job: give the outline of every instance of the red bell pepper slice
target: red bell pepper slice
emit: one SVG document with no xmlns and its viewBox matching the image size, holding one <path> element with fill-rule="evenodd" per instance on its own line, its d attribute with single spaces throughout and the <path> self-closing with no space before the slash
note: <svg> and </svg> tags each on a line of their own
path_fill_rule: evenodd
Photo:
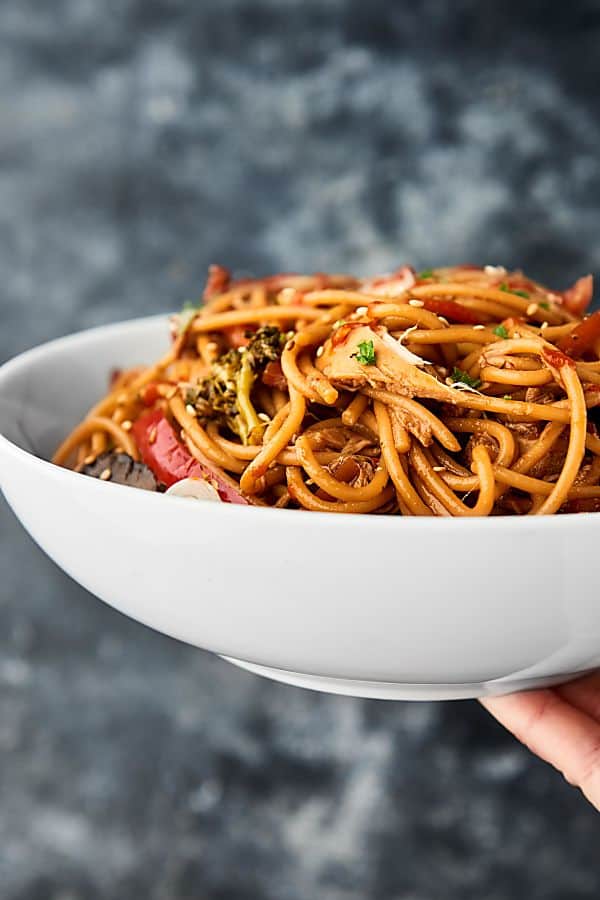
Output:
<svg viewBox="0 0 600 900">
<path fill-rule="evenodd" d="M 564 307 L 571 313 L 578 316 L 583 316 L 590 304 L 593 296 L 593 276 L 589 274 L 580 278 L 569 288 L 562 292 L 562 299 Z"/>
<path fill-rule="evenodd" d="M 425 309 L 445 318 L 464 324 L 479 324 L 480 318 L 475 312 L 455 301 L 451 300 L 427 298 L 421 298 Z"/>
<path fill-rule="evenodd" d="M 187 449 L 178 439 L 174 429 L 161 410 L 153 410 L 137 419 L 132 426 L 132 433 L 143 461 L 152 471 L 160 483 L 169 487 L 185 478 L 203 478 L 213 485 L 224 502 L 248 505 L 248 500 L 243 496 L 234 482 L 225 475 L 217 471 L 209 461 L 201 462 L 191 455 Z"/>
<path fill-rule="evenodd" d="M 581 357 L 583 353 L 592 348 L 593 346 L 600 337 L 600 309 L 582 321 L 567 335 L 557 344 L 562 352 L 574 358 Z"/>
<path fill-rule="evenodd" d="M 267 386 L 277 388 L 284 391 L 288 388 L 287 380 L 282 369 L 281 364 L 278 360 L 268 362 L 262 375 L 262 382 Z"/>
</svg>

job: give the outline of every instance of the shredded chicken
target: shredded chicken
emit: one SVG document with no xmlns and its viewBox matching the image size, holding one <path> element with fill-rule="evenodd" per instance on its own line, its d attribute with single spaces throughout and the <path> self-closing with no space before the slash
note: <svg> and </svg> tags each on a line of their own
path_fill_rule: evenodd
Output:
<svg viewBox="0 0 600 900">
<path fill-rule="evenodd" d="M 402 426 L 411 434 L 415 436 L 423 446 L 430 446 L 433 441 L 433 435 L 430 423 L 423 417 L 417 416 L 410 410 L 403 409 L 396 407 L 389 407 L 388 411 L 391 417 L 397 421 Z"/>
<path fill-rule="evenodd" d="M 323 353 L 317 362 L 317 366 L 334 386 L 354 390 L 369 386 L 376 389 L 384 389 L 405 397 L 420 397 L 443 401 L 456 405 L 460 403 L 460 392 L 444 384 L 431 374 L 403 358 L 400 351 L 396 352 L 384 338 L 367 324 L 361 324 L 350 330 L 344 340 L 336 341 L 335 333 L 325 344 Z M 372 341 L 375 353 L 375 364 L 365 365 L 358 362 L 355 355 L 359 352 L 359 344 Z"/>
</svg>

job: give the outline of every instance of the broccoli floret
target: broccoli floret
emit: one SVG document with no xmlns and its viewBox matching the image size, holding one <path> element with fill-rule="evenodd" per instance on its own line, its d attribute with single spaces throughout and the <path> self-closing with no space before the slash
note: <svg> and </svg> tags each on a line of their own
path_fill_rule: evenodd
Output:
<svg viewBox="0 0 600 900">
<path fill-rule="evenodd" d="M 259 418 L 251 399 L 251 392 L 257 378 L 268 363 L 279 359 L 286 338 L 277 327 L 266 326 L 251 334 L 247 347 L 229 350 L 213 363 L 210 373 L 197 386 L 187 389 L 186 402 L 194 407 L 200 419 L 218 421 L 239 437 L 245 445 L 259 443 L 267 423 Z"/>
<path fill-rule="evenodd" d="M 250 358 L 252 366 L 255 370 L 264 368 L 269 361 L 275 361 L 279 359 L 286 339 L 278 327 L 272 326 L 263 326 L 254 333 L 249 332 L 246 336 L 250 339 L 246 349 L 246 355 Z"/>
</svg>

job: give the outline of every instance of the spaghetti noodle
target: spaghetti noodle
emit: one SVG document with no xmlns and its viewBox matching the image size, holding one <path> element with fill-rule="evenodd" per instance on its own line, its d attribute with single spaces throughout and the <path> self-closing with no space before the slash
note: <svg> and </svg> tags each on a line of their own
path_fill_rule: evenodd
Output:
<svg viewBox="0 0 600 900">
<path fill-rule="evenodd" d="M 90 474 L 98 473 L 98 458 L 108 462 L 100 477 L 111 481 L 110 454 L 124 454 L 150 469 L 162 490 L 186 478 L 204 478 L 222 501 L 323 511 L 436 516 L 536 515 L 600 510 L 600 311 L 585 315 L 592 298 L 592 277 L 585 276 L 564 292 L 551 291 L 517 271 L 466 266 L 417 272 L 408 267 L 368 281 L 344 275 L 281 275 L 235 282 L 223 267 L 212 266 L 202 304 L 172 317 L 173 343 L 167 355 L 152 366 L 121 372 L 106 395 L 57 449 L 53 462 Z"/>
</svg>

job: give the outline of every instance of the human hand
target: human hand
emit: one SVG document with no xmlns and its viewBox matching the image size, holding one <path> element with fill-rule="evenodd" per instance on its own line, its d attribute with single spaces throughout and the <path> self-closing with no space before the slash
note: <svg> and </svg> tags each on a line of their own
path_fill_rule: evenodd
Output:
<svg viewBox="0 0 600 900">
<path fill-rule="evenodd" d="M 497 697 L 486 697 L 479 700 L 485 708 L 533 752 L 559 770 L 569 783 L 580 788 L 589 801 L 600 811 L 600 671 L 569 683 L 550 689 L 538 690 Z"/>
</svg>

